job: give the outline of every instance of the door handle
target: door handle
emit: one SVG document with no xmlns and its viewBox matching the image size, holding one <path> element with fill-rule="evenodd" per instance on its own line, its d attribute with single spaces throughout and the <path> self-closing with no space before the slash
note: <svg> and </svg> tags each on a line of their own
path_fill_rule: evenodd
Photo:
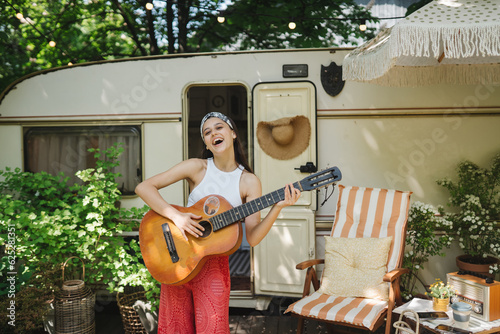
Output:
<svg viewBox="0 0 500 334">
<path fill-rule="evenodd" d="M 296 170 L 300 170 L 301 173 L 312 173 L 317 172 L 317 168 L 314 164 L 313 162 L 307 162 L 306 165 L 302 165 L 298 168 L 293 168 Z"/>
</svg>

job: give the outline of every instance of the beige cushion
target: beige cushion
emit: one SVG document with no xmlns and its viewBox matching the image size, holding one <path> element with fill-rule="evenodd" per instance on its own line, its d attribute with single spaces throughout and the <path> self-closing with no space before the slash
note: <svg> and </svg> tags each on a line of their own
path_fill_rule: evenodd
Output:
<svg viewBox="0 0 500 334">
<path fill-rule="evenodd" d="M 380 238 L 353 238 L 325 237 L 326 241 L 325 252 L 325 266 L 321 286 L 318 292 L 332 296 L 347 297 L 362 297 L 375 299 L 388 300 L 388 284 L 383 281 L 383 277 L 387 271 L 387 265 L 388 253 L 391 245 L 392 237 Z"/>
</svg>

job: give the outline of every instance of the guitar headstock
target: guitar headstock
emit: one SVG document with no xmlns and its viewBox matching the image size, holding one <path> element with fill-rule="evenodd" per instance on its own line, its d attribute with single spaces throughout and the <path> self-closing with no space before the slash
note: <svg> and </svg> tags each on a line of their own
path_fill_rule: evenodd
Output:
<svg viewBox="0 0 500 334">
<path fill-rule="evenodd" d="M 302 188 L 302 190 L 307 191 L 317 189 L 331 184 L 340 181 L 342 178 L 342 174 L 337 167 L 332 167 L 327 169 L 308 176 L 303 179 L 303 180 L 299 182 Z"/>
</svg>

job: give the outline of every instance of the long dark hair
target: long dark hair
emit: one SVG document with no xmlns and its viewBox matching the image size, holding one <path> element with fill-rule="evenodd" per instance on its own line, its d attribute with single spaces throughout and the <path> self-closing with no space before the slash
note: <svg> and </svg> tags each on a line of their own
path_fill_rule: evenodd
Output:
<svg viewBox="0 0 500 334">
<path fill-rule="evenodd" d="M 228 118 L 232 126 L 232 128 L 236 135 L 236 137 L 233 144 L 234 148 L 234 153 L 236 162 L 244 167 L 248 172 L 253 173 L 253 171 L 248 162 L 246 157 L 245 152 L 241 143 L 238 131 L 235 123 L 229 116 Z M 201 154 L 201 159 L 213 158 L 213 153 L 205 147 L 207 145 L 203 145 L 203 148 Z"/>
</svg>

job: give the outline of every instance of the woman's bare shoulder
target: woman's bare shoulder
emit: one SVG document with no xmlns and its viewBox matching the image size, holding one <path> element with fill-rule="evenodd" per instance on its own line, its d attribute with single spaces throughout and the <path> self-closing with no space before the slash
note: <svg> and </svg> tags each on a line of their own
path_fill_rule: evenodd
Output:
<svg viewBox="0 0 500 334">
<path fill-rule="evenodd" d="M 203 178 L 205 174 L 207 167 L 207 159 L 192 158 L 187 160 L 183 161 L 182 165 L 178 166 L 186 176 L 187 179 L 191 182 L 191 186 L 197 185 Z"/>
<path fill-rule="evenodd" d="M 241 177 L 242 179 L 247 181 L 250 182 L 260 182 L 259 178 L 253 173 L 250 172 L 245 169 L 244 169 Z"/>
<path fill-rule="evenodd" d="M 262 189 L 260 180 L 256 175 L 245 170 L 244 170 L 241 177 L 241 189 L 245 196 L 243 197 L 247 198 L 249 197 L 253 198 L 258 197 L 261 195 Z"/>
<path fill-rule="evenodd" d="M 196 178 L 196 176 L 200 174 L 204 174 L 205 171 L 207 167 L 207 160 L 205 159 L 192 158 L 183 161 L 174 167 L 177 169 L 177 170 L 190 178 L 192 177 Z"/>
<path fill-rule="evenodd" d="M 207 164 L 207 160 L 205 159 L 195 158 L 192 158 L 185 160 L 180 164 L 183 164 L 184 167 L 187 167 L 197 169 L 206 169 Z"/>
<path fill-rule="evenodd" d="M 158 175 L 161 179 L 161 183 L 165 183 L 169 184 L 184 179 L 191 181 L 198 178 L 200 174 L 204 174 L 204 170 L 206 169 L 206 160 L 202 159 L 188 159 L 178 163 L 166 171 Z"/>
</svg>

